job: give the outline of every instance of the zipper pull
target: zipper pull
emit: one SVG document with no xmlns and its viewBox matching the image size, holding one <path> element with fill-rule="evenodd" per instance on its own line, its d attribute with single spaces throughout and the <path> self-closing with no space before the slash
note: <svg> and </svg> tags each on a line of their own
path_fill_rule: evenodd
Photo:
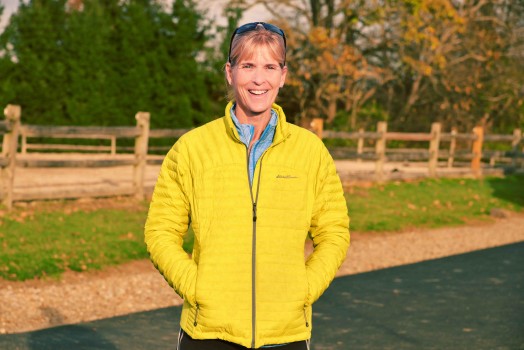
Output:
<svg viewBox="0 0 524 350">
<path fill-rule="evenodd" d="M 306 327 L 309 327 L 309 323 L 307 319 L 306 310 L 306 306 L 304 306 L 303 313 L 304 313 L 304 317 L 306 325 Z"/>
<path fill-rule="evenodd" d="M 257 220 L 257 210 L 256 208 L 257 204 L 255 203 L 253 203 L 253 222 L 256 222 Z"/>
<path fill-rule="evenodd" d="M 196 306 L 196 310 L 194 322 L 194 326 L 196 327 L 197 325 L 197 321 L 199 310 L 199 305 L 197 302 Z"/>
</svg>

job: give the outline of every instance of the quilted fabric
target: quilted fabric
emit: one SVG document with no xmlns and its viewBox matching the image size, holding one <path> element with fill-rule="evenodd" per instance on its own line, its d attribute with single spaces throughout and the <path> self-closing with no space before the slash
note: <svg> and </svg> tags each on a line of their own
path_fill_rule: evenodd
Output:
<svg viewBox="0 0 524 350">
<path fill-rule="evenodd" d="M 327 288 L 346 255 L 349 244 L 349 218 L 341 184 L 331 157 L 321 141 L 311 132 L 286 122 L 282 109 L 274 103 L 279 119 L 273 143 L 261 157 L 256 167 L 252 186 L 248 183 L 247 148 L 240 142 L 238 134 L 229 114 L 231 103 L 226 107 L 226 116 L 193 130 L 182 136 L 169 152 L 164 160 L 154 192 L 145 229 L 145 241 L 152 261 L 175 291 L 184 299 L 180 326 L 194 339 L 223 339 L 251 348 L 309 339 L 311 335 L 311 306 Z M 191 258 L 182 250 L 182 242 L 190 223 L 196 238 Z M 313 254 L 305 262 L 303 246 L 309 231 L 315 246 Z"/>
</svg>

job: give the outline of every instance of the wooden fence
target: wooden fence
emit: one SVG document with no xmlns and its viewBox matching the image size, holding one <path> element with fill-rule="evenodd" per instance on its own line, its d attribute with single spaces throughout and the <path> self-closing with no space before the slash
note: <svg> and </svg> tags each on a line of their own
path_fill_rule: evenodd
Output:
<svg viewBox="0 0 524 350">
<path fill-rule="evenodd" d="M 177 138 L 189 130 L 185 129 L 162 129 L 150 130 L 149 113 L 141 112 L 136 114 L 136 127 L 97 127 L 21 125 L 20 120 L 21 111 L 19 106 L 9 105 L 4 111 L 6 120 L 0 123 L 0 135 L 4 134 L 2 152 L 0 158 L 1 183 L 0 196 L 4 205 L 10 209 L 13 201 L 13 180 L 16 166 L 31 167 L 96 167 L 133 166 L 132 185 L 125 193 L 106 193 L 107 196 L 121 194 L 133 195 L 138 198 L 144 198 L 144 176 L 147 163 L 159 163 L 164 156 L 155 156 L 147 152 L 159 151 L 164 154 L 168 147 L 149 147 L 149 138 Z M 432 177 L 439 176 L 437 169 L 444 167 L 451 168 L 460 160 L 462 168 L 465 160 L 473 174 L 480 175 L 484 164 L 494 165 L 502 160 L 514 168 L 523 167 L 522 132 L 518 129 L 511 135 L 484 135 L 482 127 L 475 127 L 472 133 L 458 133 L 455 128 L 449 133 L 443 133 L 440 123 L 433 123 L 429 133 L 410 133 L 388 132 L 386 122 L 379 122 L 375 133 L 362 130 L 355 132 L 327 131 L 322 129 L 322 121 L 317 119 L 310 125 L 310 129 L 323 139 L 334 139 L 353 140 L 357 146 L 350 149 L 330 148 L 335 158 L 355 159 L 359 162 L 366 160 L 374 162 L 374 179 L 382 182 L 385 178 L 384 166 L 391 161 L 427 161 L 428 176 Z M 75 139 L 108 140 L 110 145 L 87 145 L 47 143 L 43 140 L 50 139 Z M 403 149 L 387 147 L 387 141 L 428 142 L 427 148 Z M 511 143 L 511 151 L 486 151 L 482 146 L 487 142 L 502 142 Z M 90 153 L 97 156 L 87 157 L 52 157 L 67 151 Z M 117 146 L 117 139 L 134 139 L 134 147 Z M 468 143 L 470 148 L 459 150 L 457 147 L 458 142 Z M 71 197 L 71 193 L 62 193 L 63 197 Z M 18 150 L 20 157 L 16 158 Z"/>
<path fill-rule="evenodd" d="M 131 127 L 96 127 L 20 125 L 20 107 L 9 105 L 4 111 L 7 120 L 0 123 L 0 133 L 3 137 L 2 154 L 0 158 L 0 165 L 2 190 L 0 194 L 2 204 L 10 209 L 14 199 L 25 200 L 32 198 L 13 198 L 13 188 L 15 167 L 37 167 L 41 168 L 60 167 L 104 167 L 129 166 L 133 167 L 131 188 L 119 192 L 118 194 L 133 195 L 138 198 L 145 198 L 144 185 L 145 171 L 148 153 L 150 114 L 146 112 L 138 112 L 135 117 L 137 126 Z M 111 140 L 111 147 L 68 144 L 32 144 L 27 141 L 31 138 L 80 139 Z M 57 153 L 40 153 L 43 151 L 72 151 L 76 152 L 95 151 L 97 156 L 104 151 L 109 151 L 109 157 L 81 157 L 75 158 L 59 157 Z M 120 139 L 125 138 L 134 140 L 133 153 L 117 157 L 116 150 L 116 138 Z M 65 190 L 64 193 L 56 193 L 55 197 L 71 198 L 75 196 Z M 16 157 L 19 148 L 18 139 L 21 139 L 19 158 Z M 33 155 L 38 154 L 40 157 L 22 157 L 29 154 Z M 28 153 L 29 150 L 38 150 L 38 153 Z"/>
<path fill-rule="evenodd" d="M 513 135 L 489 134 L 485 135 L 481 126 L 475 127 L 471 133 L 458 133 L 455 127 L 449 133 L 444 133 L 440 123 L 433 123 L 429 133 L 418 133 L 388 132 L 386 122 L 377 122 L 377 132 L 367 132 L 361 129 L 357 132 L 349 132 L 322 130 L 322 121 L 317 121 L 311 125 L 311 130 L 324 139 L 340 139 L 356 141 L 357 147 L 349 152 L 345 149 L 332 148 L 330 153 L 339 158 L 375 161 L 375 181 L 382 181 L 384 177 L 384 166 L 387 161 L 416 161 L 427 160 L 428 177 L 437 177 L 437 169 L 441 164 L 440 160 L 445 160 L 445 166 L 450 169 L 458 159 L 468 162 L 472 174 L 481 176 L 483 163 L 483 159 L 488 159 L 489 166 L 494 166 L 496 162 L 505 162 L 507 167 L 515 169 L 523 167 L 524 149 L 522 149 L 523 138 L 521 129 L 515 129 Z M 387 141 L 429 142 L 428 149 L 419 148 L 413 149 L 387 148 Z M 511 151 L 493 151 L 484 149 L 486 142 L 500 142 L 511 143 Z M 458 151 L 456 146 L 459 141 L 470 143 L 470 149 Z M 374 149 L 364 147 L 366 140 L 372 140 L 374 144 Z M 443 148 L 443 143 L 448 143 L 448 148 Z"/>
</svg>

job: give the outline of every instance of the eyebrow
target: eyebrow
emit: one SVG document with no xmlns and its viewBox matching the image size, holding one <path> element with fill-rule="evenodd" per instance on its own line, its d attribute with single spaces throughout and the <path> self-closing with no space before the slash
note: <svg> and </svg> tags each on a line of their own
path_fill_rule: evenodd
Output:
<svg viewBox="0 0 524 350">
<path fill-rule="evenodd" d="M 256 63 L 250 60 L 244 60 L 246 61 L 241 61 L 237 63 L 240 65 L 242 65 L 247 64 L 256 66 Z M 263 64 L 263 66 L 279 66 L 281 65 L 277 62 L 275 63 L 271 63 Z"/>
</svg>

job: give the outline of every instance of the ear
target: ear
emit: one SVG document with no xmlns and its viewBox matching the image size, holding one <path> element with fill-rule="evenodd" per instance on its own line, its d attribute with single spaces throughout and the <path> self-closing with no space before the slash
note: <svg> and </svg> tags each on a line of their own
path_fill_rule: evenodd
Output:
<svg viewBox="0 0 524 350">
<path fill-rule="evenodd" d="M 281 89 L 284 85 L 286 78 L 288 70 L 286 65 L 282 69 L 282 75 L 280 81 L 280 87 Z"/>
<path fill-rule="evenodd" d="M 226 78 L 229 85 L 232 85 L 233 78 L 232 75 L 232 67 L 230 62 L 227 62 L 225 68 Z"/>
</svg>

